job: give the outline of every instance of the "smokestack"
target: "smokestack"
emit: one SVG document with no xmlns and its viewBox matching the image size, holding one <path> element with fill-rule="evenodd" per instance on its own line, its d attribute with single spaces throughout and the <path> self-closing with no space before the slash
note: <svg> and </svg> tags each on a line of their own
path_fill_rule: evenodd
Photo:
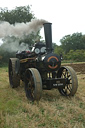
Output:
<svg viewBox="0 0 85 128">
<path fill-rule="evenodd" d="M 52 35 L 51 24 L 53 23 L 46 23 L 42 24 L 44 25 L 44 30 L 45 36 L 46 46 L 47 52 L 52 52 L 53 48 L 52 50 Z"/>
</svg>

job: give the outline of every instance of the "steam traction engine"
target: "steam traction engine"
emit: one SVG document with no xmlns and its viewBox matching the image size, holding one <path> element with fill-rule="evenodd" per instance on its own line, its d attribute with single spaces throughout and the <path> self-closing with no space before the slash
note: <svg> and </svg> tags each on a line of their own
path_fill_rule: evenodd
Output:
<svg viewBox="0 0 85 128">
<path fill-rule="evenodd" d="M 72 96 L 76 93 L 78 85 L 77 77 L 75 72 L 71 67 L 67 66 L 61 66 L 61 58 L 57 54 L 53 53 L 52 44 L 51 23 L 45 23 L 44 26 L 45 38 L 46 44 L 39 42 L 34 46 L 31 52 L 24 51 L 16 53 L 16 58 L 10 58 L 9 61 L 9 81 L 12 88 L 15 88 L 19 86 L 20 84 L 20 80 L 22 80 L 25 84 L 25 90 L 27 98 L 33 101 L 36 100 L 40 100 L 42 93 L 42 89 L 46 89 L 49 90 L 55 88 L 57 88 L 62 95 L 67 96 Z"/>
</svg>

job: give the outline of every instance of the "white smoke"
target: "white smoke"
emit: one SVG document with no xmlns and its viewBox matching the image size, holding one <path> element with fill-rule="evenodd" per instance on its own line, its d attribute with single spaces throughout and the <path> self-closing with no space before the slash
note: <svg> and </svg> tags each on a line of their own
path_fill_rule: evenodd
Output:
<svg viewBox="0 0 85 128">
<path fill-rule="evenodd" d="M 2 38 L 8 36 L 14 36 L 20 38 L 18 37 L 22 37 L 22 36 L 31 34 L 32 32 L 37 33 L 43 25 L 43 24 L 47 22 L 46 20 L 40 19 L 42 20 L 36 19 L 32 19 L 31 22 L 21 23 L 16 23 L 13 25 L 12 25 L 8 22 L 2 22 L 1 20 L 0 25 L 0 38 Z"/>
<path fill-rule="evenodd" d="M 23 41 L 20 45 L 19 42 L 21 40 L 18 40 L 25 37 L 23 36 L 28 36 L 29 34 L 29 37 L 31 33 L 34 33 L 36 36 L 36 33 L 44 26 L 42 25 L 48 21 L 41 19 L 40 20 L 38 19 L 32 19 L 31 22 L 21 23 L 15 23 L 14 25 L 9 23 L 10 22 L 0 21 L 0 38 L 4 38 L 3 39 L 5 38 L 5 42 L 4 43 L 0 43 L 1 47 L 1 49 L 3 49 L 5 51 L 13 52 L 26 50 L 30 48 L 29 47 L 27 43 L 26 45 Z M 12 36 L 15 36 L 16 38 L 16 40 L 13 40 Z M 10 37 L 12 38 L 9 38 Z"/>
<path fill-rule="evenodd" d="M 20 52 L 25 50 L 29 50 L 28 44 L 23 43 L 23 42 L 19 45 L 20 44 L 16 41 L 17 42 L 12 42 L 10 45 L 10 47 L 8 43 L 6 44 L 2 47 L 4 50 L 5 51 L 9 51 L 9 53 L 14 52 L 20 51 Z"/>
</svg>

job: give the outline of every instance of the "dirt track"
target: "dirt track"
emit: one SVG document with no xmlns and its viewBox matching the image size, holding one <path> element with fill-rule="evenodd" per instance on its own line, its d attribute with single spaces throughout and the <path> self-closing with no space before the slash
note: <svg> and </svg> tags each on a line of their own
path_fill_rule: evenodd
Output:
<svg viewBox="0 0 85 128">
<path fill-rule="evenodd" d="M 79 63 L 75 64 L 71 63 L 72 64 L 62 64 L 65 66 L 71 66 L 76 72 L 81 74 L 85 74 L 85 63 Z"/>
</svg>

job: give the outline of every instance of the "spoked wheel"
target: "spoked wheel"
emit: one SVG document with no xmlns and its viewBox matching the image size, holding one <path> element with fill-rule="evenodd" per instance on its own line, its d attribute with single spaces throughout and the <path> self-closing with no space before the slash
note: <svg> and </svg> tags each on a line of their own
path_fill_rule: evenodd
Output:
<svg viewBox="0 0 85 128">
<path fill-rule="evenodd" d="M 59 91 L 62 95 L 67 96 L 72 96 L 76 93 L 78 86 L 78 82 L 76 74 L 74 70 L 74 69 L 69 66 L 64 66 L 66 67 L 61 67 L 58 72 L 58 79 L 59 77 L 62 78 L 66 78 L 67 80 L 65 87 L 61 88 L 58 88 Z"/>
<path fill-rule="evenodd" d="M 16 74 L 15 69 L 15 64 L 17 60 L 17 58 L 10 58 L 9 61 L 8 69 L 9 77 L 9 81 L 12 88 L 15 88 L 19 86 L 20 84 L 20 78 L 18 74 Z"/>
<path fill-rule="evenodd" d="M 40 74 L 37 69 L 33 68 L 29 68 L 29 70 L 28 68 L 25 74 L 25 90 L 27 98 L 31 100 L 31 101 L 38 100 L 36 101 L 40 100 L 42 92 L 42 82 Z"/>
</svg>

